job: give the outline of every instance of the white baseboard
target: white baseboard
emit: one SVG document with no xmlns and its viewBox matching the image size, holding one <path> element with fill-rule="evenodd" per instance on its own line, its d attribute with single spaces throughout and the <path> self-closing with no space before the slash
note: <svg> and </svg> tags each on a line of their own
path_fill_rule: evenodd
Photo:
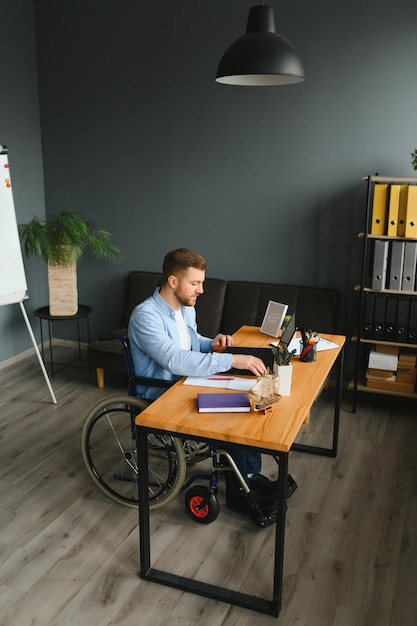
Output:
<svg viewBox="0 0 417 626">
<path fill-rule="evenodd" d="M 36 350 L 32 347 L 27 350 L 20 353 L 10 358 L 0 362 L 0 370 L 4 369 L 12 365 L 20 362 L 34 355 Z M 78 349 L 78 341 L 61 339 L 53 339 L 53 346 L 59 346 Z M 44 351 L 49 350 L 49 342 L 48 340 L 44 342 Z M 81 349 L 88 347 L 88 342 L 81 342 Z M 41 354 L 41 344 L 38 344 L 38 348 Z"/>
</svg>

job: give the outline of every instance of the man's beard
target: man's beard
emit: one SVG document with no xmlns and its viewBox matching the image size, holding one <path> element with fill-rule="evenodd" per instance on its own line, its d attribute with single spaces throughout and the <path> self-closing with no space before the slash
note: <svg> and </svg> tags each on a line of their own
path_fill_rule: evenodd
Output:
<svg viewBox="0 0 417 626">
<path fill-rule="evenodd" d="M 194 296 L 196 295 L 186 297 L 180 292 L 176 291 L 175 294 L 176 297 L 181 306 L 194 306 L 196 302 L 197 296 Z"/>
</svg>

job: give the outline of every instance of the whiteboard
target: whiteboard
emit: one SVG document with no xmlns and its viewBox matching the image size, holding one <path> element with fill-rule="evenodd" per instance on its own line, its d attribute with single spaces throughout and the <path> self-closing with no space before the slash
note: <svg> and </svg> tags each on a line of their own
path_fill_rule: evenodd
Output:
<svg viewBox="0 0 417 626">
<path fill-rule="evenodd" d="M 26 297 L 27 287 L 23 261 L 16 218 L 8 159 L 6 146 L 0 145 L 0 168 L 1 172 L 0 179 L 0 306 L 21 302 Z"/>
</svg>

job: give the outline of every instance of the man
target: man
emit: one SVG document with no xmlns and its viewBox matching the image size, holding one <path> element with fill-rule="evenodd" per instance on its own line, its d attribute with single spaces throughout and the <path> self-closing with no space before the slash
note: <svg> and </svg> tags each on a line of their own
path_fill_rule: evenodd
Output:
<svg viewBox="0 0 417 626">
<path fill-rule="evenodd" d="M 134 309 L 129 322 L 128 336 L 136 375 L 157 378 L 173 381 L 183 376 L 207 376 L 234 368 L 249 370 L 256 376 L 264 374 L 267 369 L 259 358 L 249 355 L 224 353 L 225 347 L 234 345 L 234 339 L 229 335 L 218 334 L 213 340 L 197 333 L 195 306 L 198 296 L 202 294 L 205 277 L 206 262 L 198 253 L 185 248 L 177 248 L 166 254 L 163 264 L 163 284 L 149 298 Z M 260 474 L 261 468 L 261 453 L 238 448 L 229 451 L 263 512 L 272 514 L 276 509 L 276 484 Z M 225 475 L 226 485 L 226 501 L 229 508 L 242 514 L 251 515 L 251 510 L 243 491 L 233 472 L 226 471 Z M 137 387 L 139 397 L 151 400 L 163 393 L 161 389 L 149 387 Z"/>
</svg>

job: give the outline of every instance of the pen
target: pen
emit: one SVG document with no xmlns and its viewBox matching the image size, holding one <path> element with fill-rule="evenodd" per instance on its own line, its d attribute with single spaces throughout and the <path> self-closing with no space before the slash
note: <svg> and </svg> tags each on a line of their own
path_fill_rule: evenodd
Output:
<svg viewBox="0 0 417 626">
<path fill-rule="evenodd" d="M 206 380 L 224 381 L 230 381 L 235 379 L 232 377 L 210 377 Z"/>
</svg>

